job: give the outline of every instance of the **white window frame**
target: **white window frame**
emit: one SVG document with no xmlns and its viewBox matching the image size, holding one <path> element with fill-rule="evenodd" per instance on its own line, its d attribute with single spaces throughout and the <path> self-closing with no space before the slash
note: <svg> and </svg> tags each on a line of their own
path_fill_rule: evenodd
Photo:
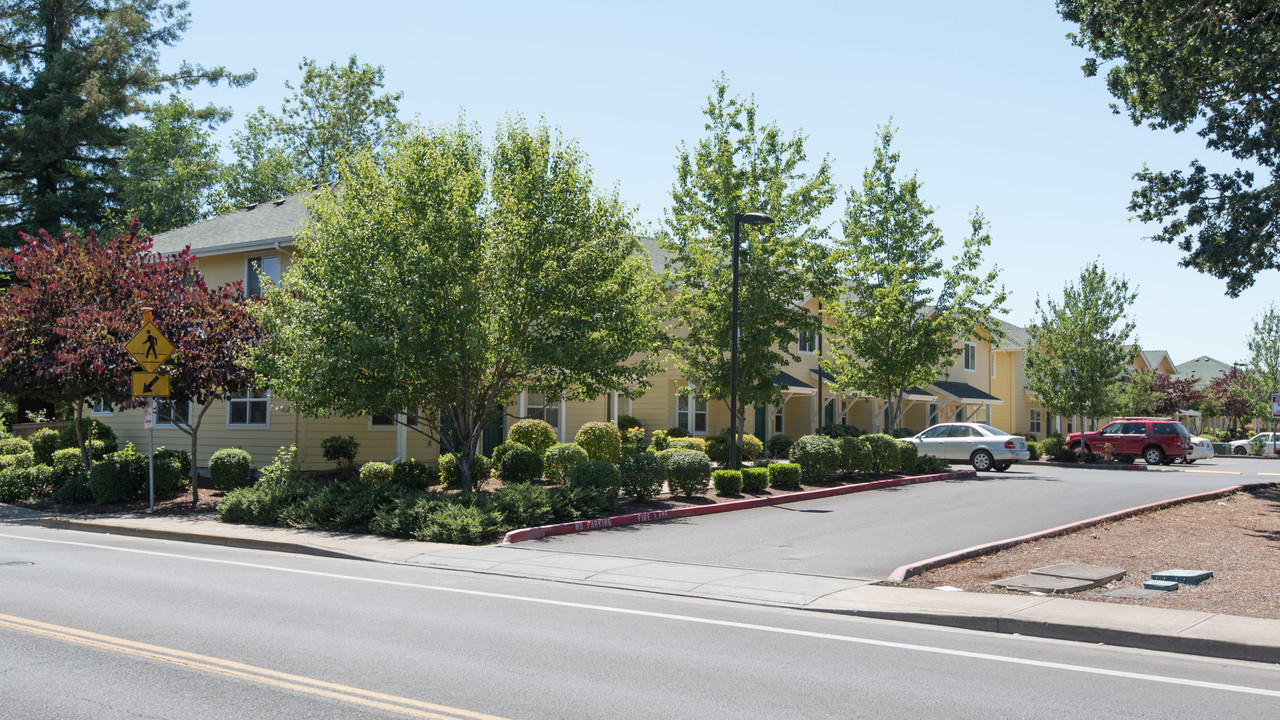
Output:
<svg viewBox="0 0 1280 720">
<path fill-rule="evenodd" d="M 249 397 L 259 392 L 233 394 L 226 400 L 226 429 L 259 428 L 268 429 L 270 425 L 271 413 L 271 390 L 267 389 L 258 397 Z M 265 403 L 265 421 L 261 423 L 250 422 L 252 415 L 250 404 L 259 402 Z M 246 421 L 242 423 L 233 422 L 233 409 L 236 404 L 245 404 L 245 415 Z"/>
<path fill-rule="evenodd" d="M 91 409 L 91 417 L 114 417 L 113 406 L 101 398 L 94 400 Z"/>
<path fill-rule="evenodd" d="M 418 415 L 415 413 L 401 413 L 394 416 L 367 416 L 367 429 L 371 431 L 378 431 L 395 430 L 399 428 L 402 422 L 408 427 L 416 427 L 418 424 Z M 392 418 L 390 422 L 374 422 L 380 417 Z"/>
<path fill-rule="evenodd" d="M 781 434 L 785 432 L 785 419 L 784 406 L 776 406 L 772 419 L 772 434 Z"/>
<path fill-rule="evenodd" d="M 687 430 L 691 436 L 705 436 L 708 432 L 708 404 L 705 398 L 700 398 L 694 389 L 691 388 L 677 396 L 677 425 Z M 699 418 L 702 423 L 702 430 L 697 429 Z M 682 413 L 685 417 L 684 422 L 679 421 Z"/>
<path fill-rule="evenodd" d="M 963 369 L 968 372 L 977 372 L 977 344 L 969 341 L 965 341 L 964 346 Z"/>
<path fill-rule="evenodd" d="M 1028 417 L 1028 433 L 1040 435 L 1043 431 L 1042 419 L 1043 415 L 1041 409 L 1029 408 Z"/>
<path fill-rule="evenodd" d="M 997 369 L 998 365 L 996 353 L 991 353 L 990 358 L 991 372 L 990 377 L 993 379 L 997 378 Z"/>
<path fill-rule="evenodd" d="M 260 296 L 263 289 L 258 280 L 258 269 L 268 261 L 275 260 L 274 274 L 265 270 L 263 274 L 271 280 L 273 284 L 278 284 L 281 276 L 281 259 L 279 254 L 264 254 L 246 259 L 244 291 L 246 297 Z M 258 284 L 256 293 L 250 291 Z"/>
<path fill-rule="evenodd" d="M 526 419 L 530 418 L 541 419 L 548 423 L 555 430 L 557 438 L 563 441 L 565 420 L 565 404 L 563 398 L 547 398 L 545 394 L 541 394 L 542 404 L 531 403 L 535 394 L 524 392 L 522 399 L 523 409 L 522 418 Z M 546 417 L 548 407 L 556 410 L 556 422 L 552 423 Z M 533 413 L 535 408 L 538 413 L 535 417 Z"/>
<path fill-rule="evenodd" d="M 940 409 L 938 404 L 929 402 L 927 412 L 927 423 L 929 427 L 939 424 L 939 413 Z"/>
<path fill-rule="evenodd" d="M 817 334 L 804 331 L 799 331 L 797 341 L 798 352 L 802 354 L 815 354 L 817 343 Z"/>
<path fill-rule="evenodd" d="M 155 398 L 154 423 L 155 428 L 181 428 L 178 424 L 174 423 L 171 419 L 160 410 L 161 405 L 170 401 L 160 398 Z M 193 409 L 191 401 L 187 401 L 187 410 L 186 414 L 187 424 L 190 425 L 191 415 Z"/>
</svg>

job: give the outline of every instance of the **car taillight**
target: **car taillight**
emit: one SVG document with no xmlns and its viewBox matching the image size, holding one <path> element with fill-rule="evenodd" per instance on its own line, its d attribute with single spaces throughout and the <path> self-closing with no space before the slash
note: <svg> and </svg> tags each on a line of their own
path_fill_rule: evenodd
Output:
<svg viewBox="0 0 1280 720">
<path fill-rule="evenodd" d="M 1004 444 L 1005 449 L 1015 449 L 1015 444 L 1013 440 L 1007 440 Z"/>
</svg>

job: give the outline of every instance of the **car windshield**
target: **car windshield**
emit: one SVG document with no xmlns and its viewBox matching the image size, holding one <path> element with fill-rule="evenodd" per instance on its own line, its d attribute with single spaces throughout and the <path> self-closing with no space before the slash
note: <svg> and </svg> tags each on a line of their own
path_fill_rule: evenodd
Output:
<svg viewBox="0 0 1280 720">
<path fill-rule="evenodd" d="M 982 424 L 976 424 L 976 427 L 982 430 L 986 434 L 993 436 L 999 436 L 1007 434 L 998 429 L 988 425 Z"/>
</svg>

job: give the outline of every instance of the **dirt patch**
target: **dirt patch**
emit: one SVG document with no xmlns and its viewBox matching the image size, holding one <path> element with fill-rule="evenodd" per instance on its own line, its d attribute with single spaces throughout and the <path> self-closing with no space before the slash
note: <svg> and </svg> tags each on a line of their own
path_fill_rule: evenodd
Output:
<svg viewBox="0 0 1280 720">
<path fill-rule="evenodd" d="M 989 582 L 1065 561 L 1124 568 L 1127 576 L 1105 587 L 1064 596 L 1078 599 L 1276 619 L 1280 619 L 1280 521 L 1280 488 L 1268 487 L 1213 500 L 1184 504 L 1046 539 L 1025 543 L 1012 548 L 933 570 L 907 580 L 903 586 L 922 588 L 949 586 L 976 593 L 1025 594 L 992 586 Z M 1103 593 L 1119 588 L 1140 588 L 1152 573 L 1171 569 L 1212 570 L 1215 577 L 1197 586 L 1186 586 L 1160 597 L 1143 600 L 1128 600 L 1103 597 Z"/>
</svg>

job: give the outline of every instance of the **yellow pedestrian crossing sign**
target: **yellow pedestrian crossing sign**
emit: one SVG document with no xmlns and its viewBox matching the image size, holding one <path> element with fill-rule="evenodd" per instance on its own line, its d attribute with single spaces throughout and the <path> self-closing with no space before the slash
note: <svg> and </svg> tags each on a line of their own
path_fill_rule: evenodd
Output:
<svg viewBox="0 0 1280 720">
<path fill-rule="evenodd" d="M 138 333 L 125 344 L 125 348 L 136 361 L 149 373 L 153 373 L 174 351 L 174 347 L 150 321 L 144 323 Z"/>
<path fill-rule="evenodd" d="M 132 393 L 134 397 L 170 397 L 170 380 L 169 375 L 143 372 L 133 372 L 132 377 Z"/>
</svg>

